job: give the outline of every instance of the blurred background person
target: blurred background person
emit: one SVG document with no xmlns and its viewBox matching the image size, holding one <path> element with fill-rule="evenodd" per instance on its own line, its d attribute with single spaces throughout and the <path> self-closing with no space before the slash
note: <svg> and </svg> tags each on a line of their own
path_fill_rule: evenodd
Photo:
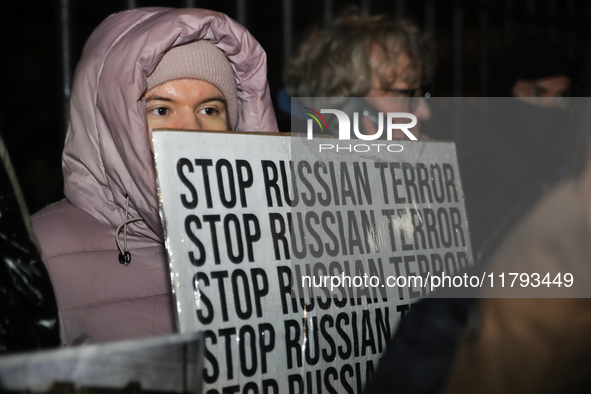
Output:
<svg viewBox="0 0 591 394">
<path fill-rule="evenodd" d="M 431 115 L 429 108 L 424 98 L 429 96 L 427 85 L 430 80 L 432 67 L 427 37 L 414 24 L 407 20 L 391 21 L 384 15 L 361 17 L 357 8 L 350 8 L 332 24 L 323 28 L 314 28 L 301 44 L 295 56 L 289 60 L 285 70 L 284 79 L 287 94 L 291 97 L 326 97 L 349 98 L 363 97 L 363 100 L 336 100 L 333 105 L 347 113 L 359 112 L 363 114 L 362 126 L 366 134 L 375 134 L 377 126 L 376 121 L 378 112 L 412 112 L 417 118 L 418 124 L 409 130 L 419 139 L 427 138 L 420 130 L 420 123 L 429 119 Z M 392 138 L 405 138 L 403 132 L 397 129 Z M 309 100 L 301 105 L 314 107 L 314 100 Z M 281 107 L 285 112 L 289 112 L 289 107 Z M 339 129 L 329 127 L 333 133 Z"/>
<path fill-rule="evenodd" d="M 471 235 L 473 251 L 483 257 L 504 237 L 514 222 L 520 218 L 551 185 L 566 175 L 570 145 L 566 143 L 571 137 L 568 131 L 569 115 L 569 103 L 568 99 L 576 89 L 578 81 L 575 66 L 564 51 L 540 37 L 527 37 L 518 41 L 505 54 L 494 71 L 491 83 L 491 94 L 497 98 L 483 99 L 483 105 L 489 105 L 488 136 L 485 144 L 460 163 Z"/>
<path fill-rule="evenodd" d="M 538 288 L 533 280 L 531 286 L 516 285 L 511 294 L 538 298 L 507 298 L 507 289 L 489 288 L 481 292 L 476 317 L 477 324 L 465 328 L 456 347 L 453 365 L 442 393 L 588 393 L 591 385 L 591 303 L 588 290 L 591 277 L 591 178 L 590 132 L 591 128 L 591 98 L 576 98 L 577 111 L 573 122 L 575 131 L 587 154 L 587 160 L 580 172 L 560 182 L 549 190 L 510 232 L 500 247 L 487 262 L 484 269 L 498 273 L 509 272 L 531 273 L 547 273 L 553 284 L 542 283 Z M 569 275 L 573 282 L 558 284 Z"/>
<path fill-rule="evenodd" d="M 524 214 L 522 219 L 510 229 L 498 248 L 484 261 L 460 274 L 495 277 L 501 274 L 519 273 L 519 279 L 514 284 L 495 282 L 494 287 L 486 282 L 482 288 L 463 289 L 452 298 L 427 297 L 415 304 L 402 320 L 380 363 L 372 381 L 364 391 L 368 393 L 553 393 L 588 393 L 591 382 L 591 302 L 588 283 L 591 279 L 591 247 L 591 162 L 587 154 L 587 162 L 580 172 L 554 185 Z M 573 121 L 575 134 L 581 134 L 580 138 L 589 154 L 591 114 L 591 100 L 587 97 L 576 99 L 577 114 Z M 475 298 L 454 298 L 460 295 Z"/>
<path fill-rule="evenodd" d="M 563 49 L 538 36 L 528 36 L 519 40 L 505 52 L 493 73 L 490 93 L 491 97 L 516 97 L 526 99 L 546 98 L 550 100 L 523 100 L 543 106 L 564 107 L 565 101 L 560 98 L 571 97 L 576 92 L 577 88 L 576 68 L 573 62 Z"/>
</svg>

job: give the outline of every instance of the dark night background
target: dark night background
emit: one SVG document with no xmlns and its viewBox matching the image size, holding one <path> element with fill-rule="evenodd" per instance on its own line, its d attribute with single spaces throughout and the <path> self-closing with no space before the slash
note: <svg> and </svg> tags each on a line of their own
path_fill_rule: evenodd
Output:
<svg viewBox="0 0 591 394">
<path fill-rule="evenodd" d="M 274 98 L 282 85 L 281 77 L 284 61 L 284 4 L 291 3 L 294 49 L 311 26 L 324 24 L 326 5 L 334 17 L 347 5 L 356 4 L 362 12 L 389 14 L 393 19 L 402 13 L 433 34 L 437 64 L 433 88 L 433 96 L 487 96 L 490 70 L 508 44 L 521 36 L 534 33 L 548 38 L 565 48 L 582 71 L 588 69 L 591 62 L 589 57 L 591 16 L 591 2 L 582 0 L 498 0 L 468 0 L 462 1 L 440 0 L 402 0 L 394 1 L 372 0 L 343 1 L 283 0 L 246 0 L 246 26 L 267 52 L 270 87 Z M 4 1 L 1 17 L 0 103 L 6 111 L 0 112 L 0 131 L 9 151 L 31 213 L 62 198 L 61 153 L 66 126 L 63 119 L 62 49 L 60 35 L 60 8 L 65 0 L 27 1 Z M 97 1 L 69 0 L 71 27 L 71 68 L 73 72 L 85 41 L 96 26 L 109 15 L 127 8 L 129 2 L 111 0 Z M 238 20 L 238 8 L 235 0 L 196 0 L 196 6 L 223 12 Z M 137 0 L 136 6 L 155 6 L 184 7 L 185 1 Z M 280 115 L 276 107 L 281 131 L 289 131 L 289 117 Z M 467 134 L 464 146 L 479 144 Z"/>
</svg>

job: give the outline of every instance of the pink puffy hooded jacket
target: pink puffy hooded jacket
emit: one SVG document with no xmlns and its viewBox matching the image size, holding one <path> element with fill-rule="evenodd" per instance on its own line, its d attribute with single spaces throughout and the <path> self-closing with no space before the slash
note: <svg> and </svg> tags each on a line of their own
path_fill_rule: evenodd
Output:
<svg viewBox="0 0 591 394">
<path fill-rule="evenodd" d="M 123 12 L 110 16 L 96 29 L 87 42 L 75 74 L 71 100 L 71 118 L 63 155 L 63 168 L 66 199 L 47 207 L 33 216 L 33 223 L 55 290 L 60 312 L 62 341 L 68 345 L 171 333 L 175 331 L 171 293 L 156 191 L 156 179 L 148 132 L 144 95 L 147 85 L 146 78 L 155 68 L 165 52 L 172 47 L 194 40 L 208 39 L 226 54 L 236 74 L 239 112 L 238 131 L 278 131 L 267 84 L 265 52 L 247 30 L 223 14 L 205 10 L 185 9 L 145 8 Z M 141 217 L 143 221 L 133 222 L 127 228 L 127 247 L 132 257 L 130 266 L 119 264 L 115 230 L 125 219 L 126 195 L 129 196 L 129 217 Z"/>
</svg>

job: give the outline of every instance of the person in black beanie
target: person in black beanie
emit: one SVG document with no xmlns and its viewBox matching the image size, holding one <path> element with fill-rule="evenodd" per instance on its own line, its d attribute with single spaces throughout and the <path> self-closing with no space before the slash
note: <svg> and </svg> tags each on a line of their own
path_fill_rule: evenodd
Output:
<svg viewBox="0 0 591 394">
<path fill-rule="evenodd" d="M 487 122 L 488 131 L 486 144 L 460 163 L 473 249 L 478 260 L 483 259 L 504 237 L 508 230 L 522 215 L 549 187 L 566 174 L 567 144 L 556 142 L 568 140 L 569 103 L 567 97 L 572 96 L 577 84 L 577 74 L 575 66 L 561 49 L 539 37 L 527 37 L 517 42 L 506 52 L 493 74 L 490 92 L 495 98 L 485 100 L 492 115 Z"/>
<path fill-rule="evenodd" d="M 541 37 L 529 36 L 517 41 L 514 45 L 507 50 L 495 68 L 491 81 L 490 92 L 492 97 L 541 97 L 567 97 L 572 96 L 576 86 L 576 68 L 574 64 L 560 47 L 550 43 Z M 555 104 L 561 101 L 555 99 Z M 550 99 L 546 103 L 553 103 Z"/>
</svg>

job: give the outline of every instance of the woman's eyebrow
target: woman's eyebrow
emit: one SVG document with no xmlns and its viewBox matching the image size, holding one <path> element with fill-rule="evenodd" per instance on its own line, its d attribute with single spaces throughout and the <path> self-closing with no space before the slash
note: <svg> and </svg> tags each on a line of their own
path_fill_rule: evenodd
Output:
<svg viewBox="0 0 591 394">
<path fill-rule="evenodd" d="M 213 96 L 215 97 L 210 97 L 202 101 L 202 103 L 206 103 L 214 101 L 219 101 L 223 103 L 224 104 L 226 104 L 226 101 L 224 97 L 222 96 Z"/>
<path fill-rule="evenodd" d="M 145 101 L 148 102 L 158 100 L 158 101 L 175 102 L 175 100 L 171 98 L 167 97 L 157 96 L 151 96 L 153 97 L 146 98 Z M 226 99 L 222 96 L 214 96 L 216 97 L 211 97 L 206 99 L 201 102 L 203 103 L 207 103 L 213 101 L 219 101 L 225 104 L 226 104 Z"/>
<path fill-rule="evenodd" d="M 159 101 L 175 102 L 173 101 L 176 101 L 168 97 L 154 96 L 151 97 L 147 98 L 144 100 L 147 102 L 158 100 Z"/>
</svg>

